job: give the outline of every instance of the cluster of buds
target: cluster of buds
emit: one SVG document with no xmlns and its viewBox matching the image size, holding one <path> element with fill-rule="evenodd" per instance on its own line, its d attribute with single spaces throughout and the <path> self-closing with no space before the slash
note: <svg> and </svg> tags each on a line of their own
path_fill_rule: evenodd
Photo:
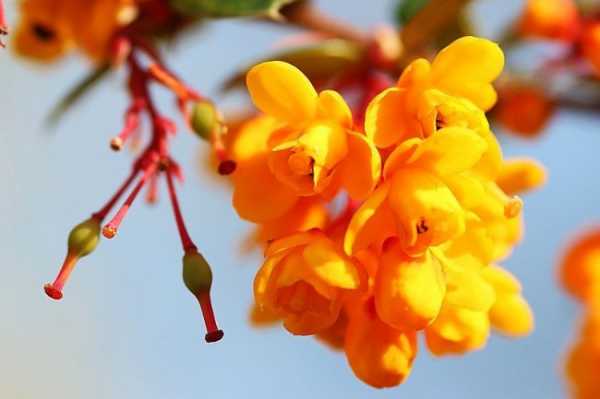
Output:
<svg viewBox="0 0 600 399">
<path fill-rule="evenodd" d="M 265 260 L 254 281 L 255 306 L 250 317 L 260 325 L 280 321 L 291 334 L 314 336 L 335 348 L 343 350 L 355 375 L 374 388 L 400 385 L 410 373 L 417 351 L 417 334 L 424 334 L 429 351 L 436 355 L 461 354 L 484 347 L 492 327 L 508 336 L 523 336 L 533 329 L 533 317 L 516 278 L 495 264 L 507 256 L 520 238 L 522 200 L 515 195 L 541 185 L 545 178 L 543 167 L 528 159 L 505 160 L 484 114 L 497 101 L 492 82 L 503 69 L 503 53 L 495 43 L 474 37 L 462 37 L 440 52 L 432 62 L 419 58 L 406 67 L 396 85 L 380 88 L 367 103 L 352 110 L 338 92 L 331 90 L 317 91 L 307 77 L 294 66 L 277 60 L 258 64 L 247 73 L 246 82 L 251 98 L 261 113 L 229 133 L 227 153 L 238 165 L 232 176 L 233 204 L 240 217 L 256 224 L 255 241 L 265 247 Z"/>
<path fill-rule="evenodd" d="M 499 93 L 499 102 L 494 111 L 495 118 L 511 131 L 524 138 L 534 138 L 543 132 L 544 128 L 555 113 L 560 97 L 548 82 L 552 82 L 557 75 L 567 73 L 579 79 L 597 79 L 600 75 L 600 16 L 597 4 L 586 7 L 572 0 L 527 0 L 520 17 L 514 27 L 513 38 L 542 41 L 552 43 L 560 49 L 559 53 L 543 60 L 533 78 L 525 78 L 513 77 L 502 84 Z M 527 109 L 526 113 L 517 111 Z M 571 105 L 567 99 L 566 105 Z"/>
<path fill-rule="evenodd" d="M 149 88 L 151 83 L 160 84 L 173 93 L 184 120 L 201 136 L 211 130 L 212 143 L 220 143 L 220 122 L 218 118 L 202 120 L 200 114 L 208 108 L 216 112 L 210 103 L 189 87 L 167 69 L 149 45 L 137 38 L 123 35 L 114 39 L 113 58 L 116 64 L 123 62 L 127 65 L 129 75 L 128 86 L 131 102 L 125 113 L 123 129 L 110 142 L 110 147 L 117 152 L 139 132 L 144 114 L 150 123 L 151 137 L 146 147 L 135 161 L 131 172 L 117 191 L 103 208 L 92 214 L 91 218 L 74 228 L 69 236 L 67 257 L 54 283 L 45 285 L 46 294 L 55 300 L 62 299 L 64 286 L 77 261 L 94 250 L 100 238 L 100 232 L 107 240 L 115 237 L 123 221 L 142 189 L 148 188 L 148 202 L 156 202 L 158 179 L 164 175 L 184 253 L 183 262 L 183 279 L 187 288 L 199 301 L 207 329 L 206 342 L 215 342 L 223 338 L 223 332 L 218 328 L 211 303 L 210 292 L 212 281 L 212 272 L 205 258 L 199 253 L 186 228 L 175 189 L 175 178 L 183 180 L 181 169 L 169 153 L 169 140 L 176 131 L 175 123 L 161 114 L 154 103 Z M 110 220 L 102 226 L 105 219 L 129 189 L 129 194 Z M 140 61 L 143 56 L 149 60 L 146 64 Z"/>
<path fill-rule="evenodd" d="M 600 373 L 600 230 L 596 227 L 578 238 L 570 247 L 565 255 L 559 270 L 559 278 L 565 290 L 580 303 L 582 310 L 582 315 L 576 339 L 566 359 L 565 369 L 570 385 L 573 399 L 588 399 L 600 397 L 600 382 L 597 377 Z"/>
</svg>

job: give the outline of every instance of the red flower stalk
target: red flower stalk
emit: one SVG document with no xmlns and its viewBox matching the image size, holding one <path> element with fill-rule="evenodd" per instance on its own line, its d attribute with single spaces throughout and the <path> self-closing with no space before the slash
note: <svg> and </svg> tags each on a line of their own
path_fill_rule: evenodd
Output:
<svg viewBox="0 0 600 399">
<path fill-rule="evenodd" d="M 184 250 L 184 280 L 186 285 L 199 301 L 206 325 L 207 332 L 205 338 L 207 342 L 215 342 L 223 338 L 223 332 L 218 328 L 211 303 L 210 290 L 212 283 L 212 272 L 209 265 L 198 251 L 187 230 L 182 216 L 173 181 L 173 175 L 183 181 L 181 170 L 169 153 L 169 139 L 176 132 L 176 126 L 171 120 L 162 116 L 158 111 L 150 95 L 149 84 L 156 81 L 171 91 L 175 96 L 186 122 L 190 124 L 186 109 L 188 101 L 199 101 L 202 97 L 186 85 L 165 67 L 153 48 L 139 38 L 118 35 L 113 46 L 115 62 L 125 61 L 129 71 L 128 87 L 131 98 L 131 104 L 125 112 L 124 125 L 121 131 L 111 142 L 111 147 L 116 150 L 120 150 L 127 140 L 137 133 L 140 127 L 142 114 L 146 114 L 151 124 L 152 137 L 148 145 L 134 164 L 130 174 L 104 207 L 92 215 L 90 219 L 75 227 L 69 237 L 67 256 L 54 282 L 44 287 L 47 294 L 54 299 L 62 298 L 62 290 L 78 259 L 89 254 L 95 249 L 100 237 L 100 226 L 102 222 L 129 188 L 135 183 L 133 188 L 114 216 L 102 229 L 102 234 L 108 238 L 114 238 L 120 225 L 142 189 L 148 184 L 147 200 L 153 202 L 157 197 L 158 174 L 164 172 L 178 230 Z M 141 51 L 154 62 L 148 68 L 138 61 L 137 55 Z"/>
<path fill-rule="evenodd" d="M 199 253 L 188 232 L 183 219 L 173 181 L 172 172 L 171 168 L 167 166 L 166 176 L 169 194 L 171 201 L 177 227 L 185 254 L 183 260 L 183 277 L 185 285 L 189 290 L 197 299 L 200 305 L 207 331 L 205 336 L 205 340 L 210 343 L 219 341 L 224 335 L 223 331 L 219 329 L 215 318 L 210 295 L 210 291 L 212 284 L 212 272 L 210 266 L 203 256 Z"/>
</svg>

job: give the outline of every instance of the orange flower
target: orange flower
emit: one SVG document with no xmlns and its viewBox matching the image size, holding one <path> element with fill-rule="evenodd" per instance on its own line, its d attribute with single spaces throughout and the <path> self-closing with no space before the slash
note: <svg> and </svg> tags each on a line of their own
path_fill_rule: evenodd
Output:
<svg viewBox="0 0 600 399">
<path fill-rule="evenodd" d="M 374 387 L 380 388 L 396 386 L 404 381 L 410 373 L 417 350 L 416 332 L 412 331 L 406 331 L 395 329 L 384 323 L 378 318 L 372 298 L 352 303 L 348 308 L 349 314 L 349 320 L 344 347 L 347 359 L 356 376 L 366 383 Z"/>
<path fill-rule="evenodd" d="M 15 37 L 15 48 L 18 53 L 29 58 L 41 61 L 54 61 L 74 48 L 78 48 L 95 60 L 99 61 L 105 59 L 108 51 L 110 41 L 119 28 L 131 22 L 136 15 L 136 0 L 23 0 L 20 5 L 21 17 Z"/>
<path fill-rule="evenodd" d="M 572 397 L 576 399 L 595 399 L 600 397 L 600 380 L 597 378 L 600 374 L 600 311 L 597 309 L 590 309 L 584 316 L 583 322 L 581 326 L 578 339 L 568 355 L 565 370 L 570 383 Z"/>
<path fill-rule="evenodd" d="M 594 69 L 597 75 L 600 75 L 600 22 L 593 22 L 585 26 L 582 36 L 581 47 L 584 57 L 590 62 Z"/>
<path fill-rule="evenodd" d="M 494 115 L 498 121 L 511 131 L 520 136 L 526 138 L 535 138 L 542 132 L 555 111 L 555 104 L 547 97 L 543 91 L 532 87 L 521 86 L 517 87 L 508 87 L 502 90 L 500 94 L 500 99 L 494 111 Z M 527 113 L 522 111 L 527 109 Z"/>
<path fill-rule="evenodd" d="M 519 25 L 519 30 L 523 35 L 548 39 L 567 41 L 573 40 L 577 34 L 580 22 L 580 17 L 574 0 L 527 0 L 526 6 Z"/>
<path fill-rule="evenodd" d="M 238 170 L 234 175 L 234 206 L 242 218 L 261 223 L 278 218 L 290 210 L 301 197 L 320 196 L 327 199 L 333 197 L 342 187 L 353 199 L 361 200 L 370 194 L 378 182 L 381 169 L 379 153 L 365 135 L 351 131 L 353 125 L 351 112 L 341 96 L 335 91 L 327 90 L 318 94 L 308 79 L 295 66 L 276 61 L 260 64 L 251 69 L 247 76 L 248 89 L 256 106 L 267 115 L 250 122 L 238 134 L 232 149 L 232 156 L 238 164 Z"/>
<path fill-rule="evenodd" d="M 366 286 L 364 273 L 356 262 L 346 257 L 337 249 L 335 244 L 321 232 L 312 231 L 305 233 L 300 233 L 280 239 L 272 243 L 267 250 L 265 262 L 257 274 L 254 285 L 255 301 L 259 307 L 264 307 L 281 318 L 286 328 L 294 334 L 303 335 L 315 334 L 332 326 L 338 318 L 345 296 Z"/>
<path fill-rule="evenodd" d="M 559 271 L 559 278 L 567 292 L 579 300 L 585 303 L 600 302 L 600 229 L 596 228 L 587 232 L 579 237 L 568 249 L 562 261 Z"/>
</svg>

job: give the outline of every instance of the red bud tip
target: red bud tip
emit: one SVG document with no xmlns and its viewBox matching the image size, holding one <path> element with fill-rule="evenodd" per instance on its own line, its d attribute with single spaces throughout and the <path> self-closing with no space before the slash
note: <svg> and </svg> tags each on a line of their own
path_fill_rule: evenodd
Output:
<svg viewBox="0 0 600 399">
<path fill-rule="evenodd" d="M 115 237 L 117 233 L 117 228 L 109 224 L 103 227 L 102 232 L 103 236 L 108 239 L 111 239 Z"/>
<path fill-rule="evenodd" d="M 220 163 L 218 167 L 218 172 L 219 174 L 224 176 L 232 174 L 236 169 L 237 165 L 235 161 L 231 160 L 225 160 L 221 162 Z"/>
<path fill-rule="evenodd" d="M 222 339 L 224 335 L 224 332 L 218 328 L 211 302 L 210 295 L 207 291 L 196 296 L 200 304 L 203 315 L 205 321 L 207 332 L 205 336 L 206 343 L 211 343 L 216 342 Z"/>
<path fill-rule="evenodd" d="M 110 145 L 111 149 L 115 151 L 119 151 L 122 149 L 123 145 L 123 141 L 120 137 L 116 137 L 111 140 Z"/>
<path fill-rule="evenodd" d="M 67 254 L 64 262 L 54 282 L 44 285 L 44 289 L 47 295 L 54 300 L 58 300 L 62 299 L 63 295 L 62 290 L 77 262 L 78 258 L 71 254 Z"/>
<path fill-rule="evenodd" d="M 49 283 L 44 285 L 44 289 L 47 296 L 55 300 L 58 300 L 62 299 L 63 295 L 61 290 L 60 290 L 51 284 Z"/>
</svg>

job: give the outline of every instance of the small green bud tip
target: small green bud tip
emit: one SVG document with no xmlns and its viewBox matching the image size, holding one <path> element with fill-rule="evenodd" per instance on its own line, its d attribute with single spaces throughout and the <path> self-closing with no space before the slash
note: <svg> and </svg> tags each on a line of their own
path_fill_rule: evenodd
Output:
<svg viewBox="0 0 600 399">
<path fill-rule="evenodd" d="M 100 220 L 93 217 L 76 226 L 72 230 L 69 235 L 68 242 L 68 253 L 78 258 L 85 257 L 94 251 L 99 241 L 100 231 Z"/>
<path fill-rule="evenodd" d="M 220 122 L 218 113 L 214 105 L 208 101 L 200 101 L 195 103 L 192 110 L 190 123 L 193 130 L 197 136 L 205 140 L 210 140 L 213 134 L 220 126 Z"/>
</svg>

